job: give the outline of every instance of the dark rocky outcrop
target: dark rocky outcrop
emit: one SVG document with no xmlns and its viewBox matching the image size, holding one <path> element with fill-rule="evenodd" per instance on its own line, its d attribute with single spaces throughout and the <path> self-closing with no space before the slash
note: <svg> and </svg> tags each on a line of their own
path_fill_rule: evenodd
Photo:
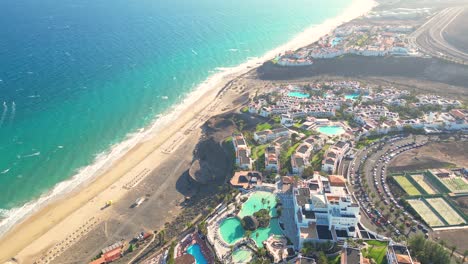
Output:
<svg viewBox="0 0 468 264">
<path fill-rule="evenodd" d="M 243 228 L 246 230 L 252 231 L 256 230 L 259 226 L 258 220 L 253 216 L 244 216 L 242 220 Z"/>
</svg>

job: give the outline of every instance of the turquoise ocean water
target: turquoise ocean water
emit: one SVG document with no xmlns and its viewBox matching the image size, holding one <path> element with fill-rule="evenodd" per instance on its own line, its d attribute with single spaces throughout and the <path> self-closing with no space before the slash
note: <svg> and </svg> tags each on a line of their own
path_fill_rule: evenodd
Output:
<svg viewBox="0 0 468 264">
<path fill-rule="evenodd" d="M 306 28 L 338 15 L 351 4 L 351 0 L 244 0 L 230 1 L 208 0 L 141 0 L 137 1 L 119 0 L 17 0 L 1 2 L 0 31 L 0 213 L 3 220 L 0 224 L 0 231 L 7 225 L 7 221 L 21 216 L 28 208 L 22 206 L 46 193 L 59 183 L 74 176 L 78 178 L 90 173 L 81 169 L 91 164 L 117 144 L 152 123 L 158 115 L 182 100 L 184 96 L 220 68 L 236 66 L 252 57 L 258 56 L 286 42 Z"/>
</svg>

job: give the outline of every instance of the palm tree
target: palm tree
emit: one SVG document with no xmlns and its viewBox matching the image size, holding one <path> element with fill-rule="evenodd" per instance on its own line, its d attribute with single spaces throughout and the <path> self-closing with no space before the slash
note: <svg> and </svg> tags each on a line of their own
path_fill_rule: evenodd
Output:
<svg viewBox="0 0 468 264">
<path fill-rule="evenodd" d="M 457 248 L 457 246 L 455 245 L 453 245 L 449 248 L 451 249 L 451 253 L 450 258 L 452 258 L 454 253 Z"/>
<path fill-rule="evenodd" d="M 440 240 L 439 243 L 441 246 L 445 247 L 446 246 L 446 242 L 444 240 Z"/>
<path fill-rule="evenodd" d="M 159 238 L 158 236 L 160 244 L 163 244 L 165 240 L 165 230 L 164 229 L 162 230 L 158 233 Z"/>
</svg>

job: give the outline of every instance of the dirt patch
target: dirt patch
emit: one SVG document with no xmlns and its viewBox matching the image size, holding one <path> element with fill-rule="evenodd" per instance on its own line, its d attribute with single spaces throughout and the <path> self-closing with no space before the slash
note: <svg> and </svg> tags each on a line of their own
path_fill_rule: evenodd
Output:
<svg viewBox="0 0 468 264">
<path fill-rule="evenodd" d="M 460 167 L 466 167 L 468 164 L 468 158 L 466 155 L 466 150 L 468 147 L 468 142 L 462 141 L 464 142 L 433 142 L 421 148 L 405 152 L 394 159 L 389 165 L 389 169 L 391 172 L 423 170 L 433 168 Z"/>
<path fill-rule="evenodd" d="M 466 215 L 468 215 L 468 196 L 464 196 L 462 197 L 455 197 L 451 198 L 452 201 L 457 204 L 458 208 Z"/>
<path fill-rule="evenodd" d="M 453 229 L 455 230 L 440 231 L 436 231 L 433 235 L 434 239 L 438 240 L 438 241 L 442 240 L 445 241 L 446 245 L 449 247 L 455 245 L 457 248 L 456 252 L 460 253 L 461 255 L 466 250 L 468 250 L 468 229 Z"/>
</svg>

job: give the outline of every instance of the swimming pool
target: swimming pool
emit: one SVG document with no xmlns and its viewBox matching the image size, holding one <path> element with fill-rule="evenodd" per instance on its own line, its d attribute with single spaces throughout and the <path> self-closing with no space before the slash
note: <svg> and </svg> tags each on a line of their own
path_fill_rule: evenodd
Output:
<svg viewBox="0 0 468 264">
<path fill-rule="evenodd" d="M 335 37 L 332 41 L 332 47 L 333 47 L 337 45 L 340 43 L 341 43 L 342 39 L 341 37 Z"/>
<path fill-rule="evenodd" d="M 196 264 L 206 264 L 208 263 L 204 256 L 202 252 L 199 244 L 193 244 L 187 248 L 187 253 L 195 257 Z"/>
<path fill-rule="evenodd" d="M 345 133 L 345 131 L 343 127 L 339 126 L 322 126 L 317 128 L 318 132 L 319 132 L 326 135 L 331 136 L 339 135 Z"/>
<path fill-rule="evenodd" d="M 223 221 L 220 225 L 220 233 L 222 238 L 225 242 L 229 244 L 233 244 L 239 240 L 244 236 L 244 230 L 241 223 L 239 219 L 234 217 L 232 218 L 228 218 Z"/>
<path fill-rule="evenodd" d="M 289 91 L 288 96 L 292 97 L 301 98 L 309 98 L 310 96 L 310 95 L 306 93 L 296 92 L 290 92 Z"/>
<path fill-rule="evenodd" d="M 355 93 L 353 94 L 349 94 L 345 95 L 345 99 L 349 99 L 353 100 L 357 99 L 360 95 L 361 94 Z"/>
<path fill-rule="evenodd" d="M 234 244 L 244 236 L 245 232 L 239 219 L 237 218 L 227 218 L 221 223 L 220 228 L 220 233 L 223 240 L 230 245 Z M 269 226 L 264 228 L 259 228 L 251 233 L 251 237 L 259 248 L 263 248 L 263 243 L 271 234 L 278 235 L 283 234 L 279 225 L 279 220 L 276 218 L 272 218 L 270 222 Z"/>
<path fill-rule="evenodd" d="M 264 228 L 259 228 L 253 232 L 252 233 L 251 237 L 256 243 L 257 247 L 262 248 L 263 248 L 263 241 L 267 240 L 270 235 L 281 235 L 282 233 L 281 228 L 280 230 L 279 222 L 278 218 L 274 218 L 270 220 L 270 224 L 268 227 Z"/>
<path fill-rule="evenodd" d="M 268 209 L 270 206 L 270 216 L 276 216 L 276 197 L 273 193 L 261 191 L 257 191 L 253 193 L 243 205 L 239 213 L 239 217 L 242 218 L 248 215 L 252 215 L 261 209 Z"/>
<path fill-rule="evenodd" d="M 245 216 L 253 214 L 261 209 L 266 209 L 270 208 L 270 215 L 273 217 L 277 216 L 276 207 L 276 197 L 273 193 L 261 191 L 257 191 L 252 193 L 246 202 L 242 206 L 237 218 L 233 217 L 225 219 L 220 225 L 219 230 L 223 240 L 230 245 L 235 243 L 245 235 L 245 232 L 239 219 Z M 257 247 L 262 248 L 263 246 L 263 242 L 272 234 L 280 235 L 282 232 L 280 228 L 278 218 L 272 218 L 268 227 L 264 228 L 259 228 L 251 233 L 251 237 L 256 243 Z"/>
</svg>

